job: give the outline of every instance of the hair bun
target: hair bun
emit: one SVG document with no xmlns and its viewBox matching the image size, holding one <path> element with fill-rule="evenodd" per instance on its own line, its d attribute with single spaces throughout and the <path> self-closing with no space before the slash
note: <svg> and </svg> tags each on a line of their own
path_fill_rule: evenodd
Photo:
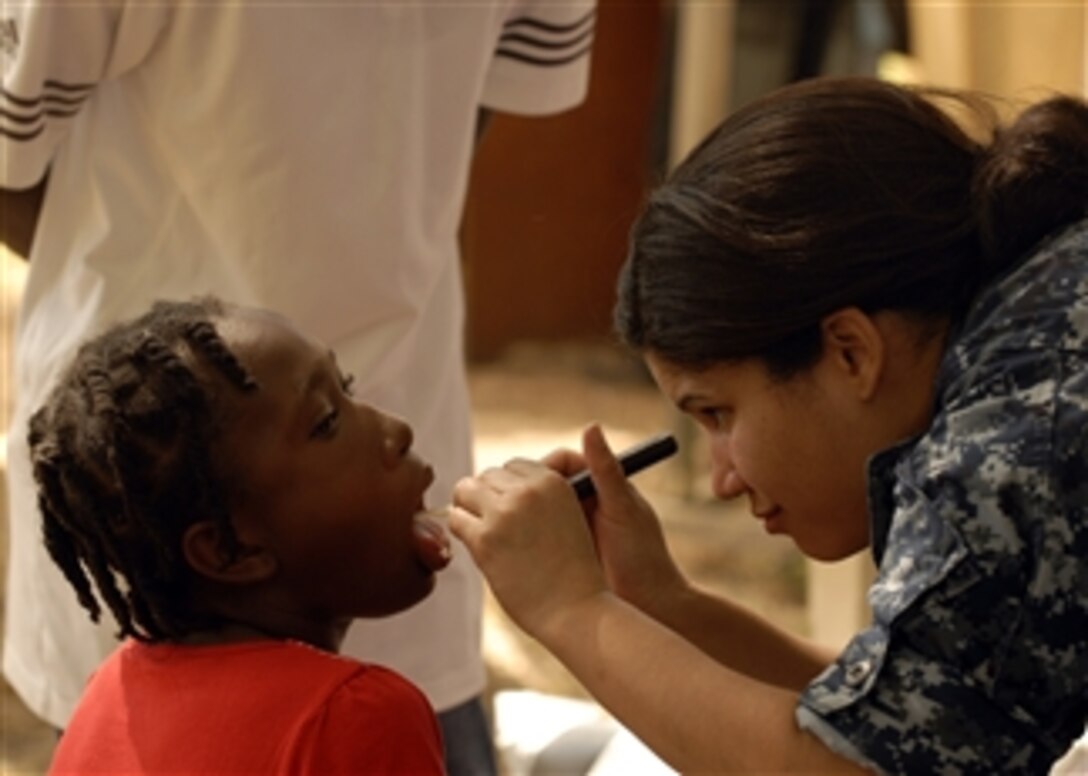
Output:
<svg viewBox="0 0 1088 776">
<path fill-rule="evenodd" d="M 1003 267 L 1055 230 L 1088 215 L 1088 103 L 1072 97 L 1058 96 L 1028 107 L 1010 126 L 998 130 L 989 148 L 983 152 L 975 175 L 974 188 L 982 246 L 988 261 Z"/>
</svg>

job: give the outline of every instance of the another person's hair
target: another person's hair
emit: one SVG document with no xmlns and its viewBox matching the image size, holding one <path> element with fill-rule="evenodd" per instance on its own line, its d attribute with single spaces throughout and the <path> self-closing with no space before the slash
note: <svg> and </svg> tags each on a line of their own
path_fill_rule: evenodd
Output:
<svg viewBox="0 0 1088 776">
<path fill-rule="evenodd" d="M 1063 95 L 1030 106 L 1009 127 L 999 127 L 992 104 L 978 95 L 898 86 L 868 78 L 819 78 L 784 87 L 738 110 L 702 142 L 650 198 L 632 230 L 629 255 L 620 275 L 614 319 L 618 335 L 632 347 L 692 368 L 753 356 L 763 359 L 774 375 L 785 378 L 811 365 L 820 354 L 819 321 L 836 309 L 854 305 L 870 313 L 890 308 L 928 318 L 957 320 L 964 315 L 981 286 L 1010 267 L 1017 258 L 1051 232 L 1088 215 L 1088 105 Z M 985 122 L 990 137 L 978 142 L 935 103 L 944 101 Z"/>
<path fill-rule="evenodd" d="M 83 345 L 42 408 L 32 416 L 28 436 L 47 548 L 95 622 L 102 611 L 90 580 L 119 623 L 120 635 L 154 642 L 177 637 L 208 624 L 187 608 L 190 575 L 181 550 L 181 536 L 196 519 L 216 521 L 230 553 L 236 549 L 225 485 L 214 465 L 213 448 L 222 423 L 215 408 L 216 392 L 223 390 L 255 391 L 256 383 L 225 345 L 212 323 L 225 312 L 219 301 L 209 298 L 188 302 L 159 302 L 145 315 L 111 329 Z"/>
</svg>

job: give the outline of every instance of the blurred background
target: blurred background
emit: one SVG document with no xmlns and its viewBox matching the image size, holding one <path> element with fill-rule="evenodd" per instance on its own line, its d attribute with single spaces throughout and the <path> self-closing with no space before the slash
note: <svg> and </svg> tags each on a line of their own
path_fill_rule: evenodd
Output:
<svg viewBox="0 0 1088 776">
<path fill-rule="evenodd" d="M 600 0 L 589 97 L 579 109 L 548 119 L 495 116 L 477 156 L 463 228 L 466 291 L 469 304 L 468 343 L 480 469 L 514 455 L 536 456 L 558 445 L 576 445 L 581 427 L 598 420 L 618 448 L 665 429 L 681 437 L 682 455 L 636 479 L 663 516 L 670 544 L 683 567 L 702 584 L 724 590 L 786 627 L 838 646 L 867 618 L 863 592 L 872 574 L 867 556 L 830 566 L 804 561 L 787 540 L 767 538 L 743 505 L 723 505 L 710 498 L 705 459 L 693 429 L 661 401 L 640 365 L 617 346 L 609 335 L 614 279 L 625 253 L 627 230 L 646 192 L 722 117 L 755 97 L 786 82 L 822 74 L 857 74 L 986 91 L 1010 100 L 1010 109 L 1055 91 L 1088 92 L 1088 0 Z M 505 771 L 511 776 L 533 773 L 647 774 L 666 770 L 591 704 L 577 681 L 488 603 L 484 644 L 492 681 L 492 709 Z M 0 773 L 43 773 L 54 735 L 29 716 L 5 685 L 0 690 Z M 0 405 L 7 420 L 9 342 L 25 272 L 21 258 L 5 254 L 0 257 Z M 534 722 L 531 734 L 516 724 L 527 716 Z"/>
</svg>

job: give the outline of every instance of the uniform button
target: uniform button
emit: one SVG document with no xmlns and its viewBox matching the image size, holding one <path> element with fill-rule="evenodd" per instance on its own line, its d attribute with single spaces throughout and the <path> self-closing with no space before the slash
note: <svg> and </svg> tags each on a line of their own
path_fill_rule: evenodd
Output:
<svg viewBox="0 0 1088 776">
<path fill-rule="evenodd" d="M 845 680 L 848 685 L 855 686 L 859 685 L 868 677 L 872 670 L 872 663 L 868 660 L 861 660 L 848 666 L 845 673 Z"/>
</svg>

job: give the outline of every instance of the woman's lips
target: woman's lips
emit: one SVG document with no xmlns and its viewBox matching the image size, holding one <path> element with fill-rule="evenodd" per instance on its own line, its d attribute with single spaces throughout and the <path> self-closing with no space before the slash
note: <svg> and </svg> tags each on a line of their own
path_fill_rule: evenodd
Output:
<svg viewBox="0 0 1088 776">
<path fill-rule="evenodd" d="M 763 522 L 765 531 L 769 534 L 778 534 L 784 532 L 782 516 L 782 511 L 778 506 L 772 509 L 754 513 L 755 516 Z"/>
</svg>

